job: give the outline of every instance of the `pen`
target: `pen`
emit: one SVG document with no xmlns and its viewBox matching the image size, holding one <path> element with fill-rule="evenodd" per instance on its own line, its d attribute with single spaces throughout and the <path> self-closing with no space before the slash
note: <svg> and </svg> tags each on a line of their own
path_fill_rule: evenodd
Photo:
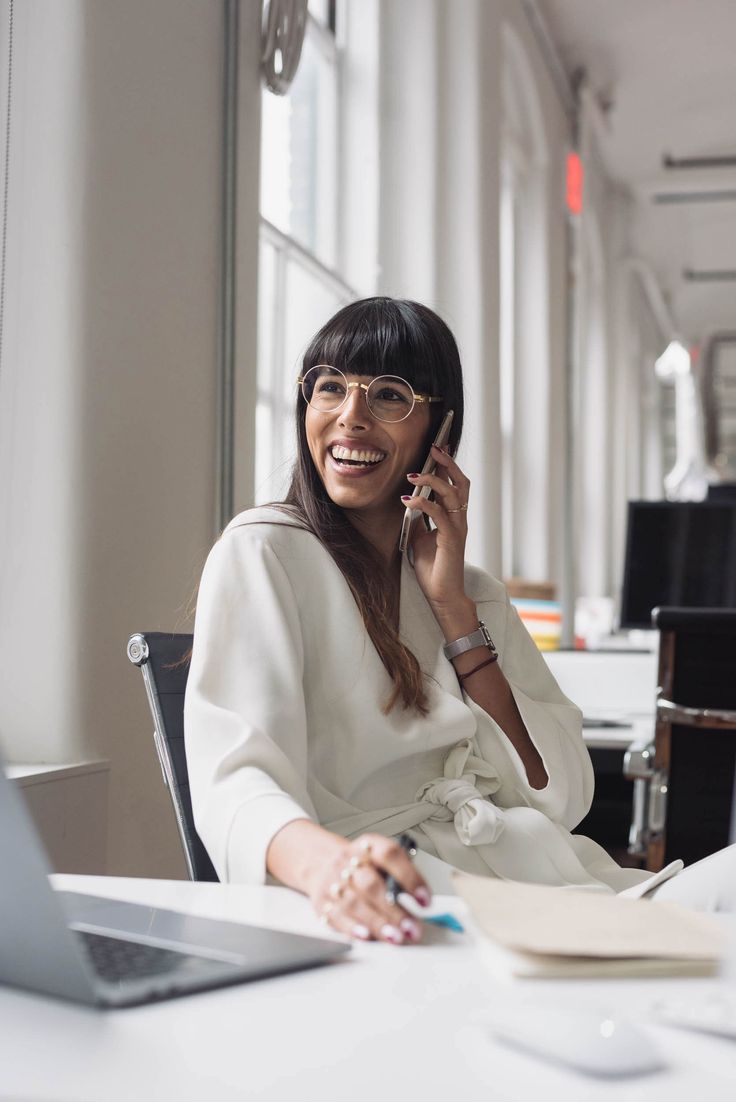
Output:
<svg viewBox="0 0 736 1102">
<path fill-rule="evenodd" d="M 392 904 L 396 903 L 399 893 L 404 889 L 395 877 L 389 875 L 386 880 L 385 893 L 387 901 Z M 417 852 L 417 847 L 415 841 L 409 834 L 404 833 L 399 836 L 398 841 L 399 845 L 406 851 L 409 856 L 413 858 Z"/>
</svg>

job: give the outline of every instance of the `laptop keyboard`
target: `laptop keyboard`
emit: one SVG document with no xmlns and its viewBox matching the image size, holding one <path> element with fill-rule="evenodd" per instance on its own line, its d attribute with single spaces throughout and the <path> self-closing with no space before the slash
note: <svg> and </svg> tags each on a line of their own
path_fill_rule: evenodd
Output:
<svg viewBox="0 0 736 1102">
<path fill-rule="evenodd" d="M 114 983 L 121 981 L 153 977 L 184 969 L 190 970 L 194 962 L 216 966 L 219 962 L 206 958 L 201 958 L 182 952 L 81 930 L 74 931 L 80 939 L 95 970 L 101 979 Z"/>
</svg>

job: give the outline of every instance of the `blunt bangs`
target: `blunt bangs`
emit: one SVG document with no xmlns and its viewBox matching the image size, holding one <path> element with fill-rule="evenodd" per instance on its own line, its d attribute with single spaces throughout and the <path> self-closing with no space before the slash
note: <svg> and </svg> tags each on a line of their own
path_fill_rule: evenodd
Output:
<svg viewBox="0 0 736 1102">
<path fill-rule="evenodd" d="M 426 358 L 432 354 L 426 336 L 413 318 L 406 316 L 392 300 L 371 299 L 346 306 L 318 333 L 304 357 L 305 370 L 318 363 L 326 363 L 339 368 L 346 373 L 370 377 L 386 374 L 402 376 L 417 390 L 424 390 L 434 379 Z"/>
</svg>

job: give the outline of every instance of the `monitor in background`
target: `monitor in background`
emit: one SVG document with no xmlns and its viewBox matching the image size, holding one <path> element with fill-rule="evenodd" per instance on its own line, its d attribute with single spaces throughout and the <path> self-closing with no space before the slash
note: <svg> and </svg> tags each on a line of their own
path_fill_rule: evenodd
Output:
<svg viewBox="0 0 736 1102">
<path fill-rule="evenodd" d="M 699 607 L 715 608 L 736 607 L 736 501 L 722 500 L 701 502 L 629 501 L 620 628 L 651 628 L 651 610 L 658 606 Z"/>
</svg>

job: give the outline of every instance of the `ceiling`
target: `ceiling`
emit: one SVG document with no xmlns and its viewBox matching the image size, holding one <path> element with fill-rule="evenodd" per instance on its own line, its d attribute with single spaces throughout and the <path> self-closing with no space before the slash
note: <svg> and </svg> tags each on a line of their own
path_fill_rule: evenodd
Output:
<svg viewBox="0 0 736 1102">
<path fill-rule="evenodd" d="M 736 281 L 687 281 L 684 272 L 736 271 L 736 167 L 664 169 L 663 158 L 736 157 L 736 0 L 536 0 L 569 77 L 584 68 L 589 86 L 603 108 L 606 122 L 603 153 L 609 173 L 629 190 L 637 202 L 631 236 L 638 255 L 650 261 L 679 330 L 686 339 L 702 340 L 715 331 L 736 329 Z M 655 194 L 732 192 L 732 197 L 709 201 L 655 202 Z"/>
</svg>

